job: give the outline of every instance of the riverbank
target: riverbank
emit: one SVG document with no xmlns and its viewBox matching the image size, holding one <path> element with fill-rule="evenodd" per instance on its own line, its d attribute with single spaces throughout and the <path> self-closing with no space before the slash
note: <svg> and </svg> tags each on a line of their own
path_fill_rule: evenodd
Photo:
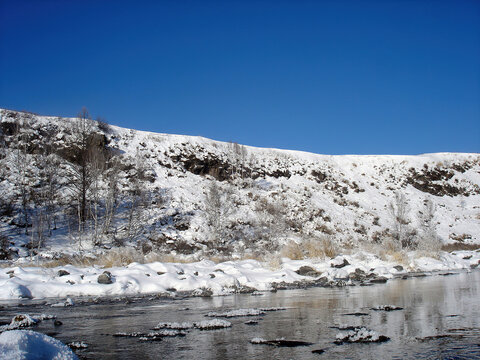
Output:
<svg viewBox="0 0 480 360">
<path fill-rule="evenodd" d="M 402 264 L 393 259 L 383 260 L 376 255 L 364 251 L 349 255 L 340 255 L 334 258 L 322 259 L 292 260 L 284 257 L 272 270 L 272 265 L 253 260 L 229 261 L 218 263 L 206 260 L 190 263 L 173 263 L 155 262 L 147 264 L 132 263 L 126 266 L 105 268 L 100 266 L 78 267 L 68 265 L 51 268 L 18 266 L 2 268 L 0 272 L 0 300 L 62 298 L 82 296 L 128 296 L 146 294 L 154 294 L 167 297 L 184 296 L 218 296 L 239 293 L 274 291 L 279 289 L 314 286 L 333 286 L 366 285 L 385 282 L 392 278 L 420 272 L 424 273 L 477 268 L 480 263 L 480 251 L 470 251 L 440 252 L 434 257 L 421 256 L 414 252 L 406 253 Z"/>
</svg>

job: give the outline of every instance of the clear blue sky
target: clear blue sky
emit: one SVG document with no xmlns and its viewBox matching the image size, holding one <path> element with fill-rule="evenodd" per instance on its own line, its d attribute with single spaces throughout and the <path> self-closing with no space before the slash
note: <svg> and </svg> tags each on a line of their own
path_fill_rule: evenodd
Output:
<svg viewBox="0 0 480 360">
<path fill-rule="evenodd" d="M 480 152 L 480 0 L 332 1 L 94 1 L 0 0 L 0 107 L 31 111 L 48 115 L 74 116 L 85 105 L 94 117 L 101 116 L 116 125 L 149 131 L 196 135 L 257 146 L 293 149 L 329 154 L 413 154 L 444 151 L 461 152 Z"/>
</svg>

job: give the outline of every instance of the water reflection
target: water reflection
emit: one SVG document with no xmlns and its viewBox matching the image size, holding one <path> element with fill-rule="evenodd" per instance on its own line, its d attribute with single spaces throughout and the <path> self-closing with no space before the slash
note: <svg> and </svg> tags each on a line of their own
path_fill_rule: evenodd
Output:
<svg viewBox="0 0 480 360">
<path fill-rule="evenodd" d="M 56 332 L 55 337 L 65 342 L 84 341 L 89 344 L 88 350 L 78 354 L 88 359 L 224 359 L 232 358 L 251 359 L 309 359 L 314 358 L 391 359 L 480 358 L 480 319 L 478 314 L 480 271 L 449 276 L 436 276 L 404 280 L 398 279 L 382 284 L 367 287 L 325 288 L 283 291 L 257 296 L 244 295 L 210 298 L 193 298 L 182 300 L 144 300 L 128 304 L 121 303 L 99 304 L 66 308 L 54 308 L 32 304 L 30 308 L 9 307 L 0 309 L 0 320 L 7 322 L 18 312 L 55 314 L 65 325 L 55 328 L 51 322 L 43 322 L 36 330 L 48 333 Z M 141 342 L 135 338 L 112 337 L 117 332 L 146 332 L 162 321 L 176 322 L 204 320 L 208 311 L 226 309 L 260 307 L 287 307 L 284 311 L 270 312 L 259 318 L 258 325 L 245 325 L 246 318 L 229 319 L 233 324 L 233 328 L 211 331 L 191 330 L 184 338 L 166 338 L 159 342 Z M 330 327 L 337 325 L 363 325 L 391 338 L 390 342 L 379 344 L 368 344 L 332 345 L 338 330 Z M 254 345 L 249 342 L 254 336 L 268 339 L 283 338 L 313 342 L 313 346 L 298 348 L 277 348 L 265 345 Z M 373 307 L 386 304 L 400 306 L 405 310 L 388 312 L 369 310 Z M 326 349 L 323 355 L 311 354 L 313 349 Z M 367 316 L 345 316 L 353 312 L 365 312 Z M 441 338 L 432 338 L 437 335 L 449 335 Z"/>
</svg>

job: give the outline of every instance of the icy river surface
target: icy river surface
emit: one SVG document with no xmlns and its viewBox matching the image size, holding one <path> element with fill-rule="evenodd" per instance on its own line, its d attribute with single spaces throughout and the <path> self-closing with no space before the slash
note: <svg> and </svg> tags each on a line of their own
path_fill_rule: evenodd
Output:
<svg viewBox="0 0 480 360">
<path fill-rule="evenodd" d="M 317 359 L 480 359 L 480 270 L 469 272 L 393 279 L 385 284 L 337 288 L 312 288 L 263 293 L 259 295 L 244 294 L 220 297 L 192 298 L 170 300 L 145 297 L 137 299 L 107 300 L 91 304 L 75 298 L 76 305 L 67 307 L 53 307 L 43 302 L 18 304 L 4 303 L 0 310 L 0 322 L 7 323 L 18 313 L 55 315 L 63 324 L 55 326 L 52 320 L 43 321 L 31 330 L 46 333 L 66 343 L 83 341 L 88 347 L 75 352 L 84 359 Z M 257 316 L 221 318 L 230 322 L 232 327 L 214 330 L 189 329 L 184 336 L 172 337 L 144 341 L 138 337 L 120 337 L 112 335 L 119 333 L 148 333 L 160 322 L 196 322 L 213 319 L 205 316 L 210 312 L 216 312 L 217 316 L 232 309 L 259 309 L 272 307 L 284 309 L 276 311 L 267 311 Z M 346 332 L 338 329 L 346 326 L 363 326 L 391 339 L 382 343 L 350 343 L 338 345 L 334 343 L 337 334 Z M 312 343 L 304 346 L 290 347 L 250 343 L 253 338 L 294 340 Z M 404 309 L 392 311 L 371 310 L 382 305 L 394 305 Z"/>
</svg>

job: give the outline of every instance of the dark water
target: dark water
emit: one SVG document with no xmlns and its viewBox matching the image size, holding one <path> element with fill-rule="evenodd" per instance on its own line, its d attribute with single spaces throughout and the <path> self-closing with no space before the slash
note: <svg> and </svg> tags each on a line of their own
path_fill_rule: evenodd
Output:
<svg viewBox="0 0 480 360">
<path fill-rule="evenodd" d="M 76 351 L 81 358 L 94 359 L 324 359 L 480 359 L 480 271 L 444 276 L 436 275 L 427 277 L 391 280 L 387 283 L 366 287 L 326 288 L 313 288 L 305 290 L 290 290 L 267 293 L 262 296 L 241 295 L 209 298 L 191 298 L 180 300 L 138 299 L 128 305 L 123 301 L 59 308 L 31 303 L 21 307 L 10 305 L 0 309 L 0 321 L 7 322 L 17 313 L 39 314 L 43 313 L 56 315 L 63 325 L 55 327 L 52 321 L 45 321 L 32 330 L 50 334 L 64 342 L 83 341 L 90 345 L 88 349 Z M 243 308 L 256 308 L 260 307 L 287 307 L 284 311 L 270 312 L 259 318 L 258 325 L 245 325 L 252 317 L 227 319 L 233 324 L 232 328 L 208 331 L 190 330 L 185 337 L 167 338 L 157 342 L 142 342 L 135 338 L 112 337 L 116 332 L 147 332 L 160 322 L 186 321 L 190 322 L 204 320 L 206 312 Z M 357 344 L 333 345 L 338 330 L 330 327 L 337 325 L 362 325 L 392 339 L 388 342 L 379 344 Z M 281 348 L 265 345 L 255 345 L 248 342 L 255 337 L 269 339 L 282 338 L 312 342 L 311 346 L 292 348 Z M 370 310 L 371 307 L 386 304 L 401 306 L 404 310 L 388 312 Z M 369 314 L 364 316 L 344 315 L 353 312 L 363 312 Z M 317 349 L 325 350 L 323 354 L 311 353 Z"/>
</svg>

